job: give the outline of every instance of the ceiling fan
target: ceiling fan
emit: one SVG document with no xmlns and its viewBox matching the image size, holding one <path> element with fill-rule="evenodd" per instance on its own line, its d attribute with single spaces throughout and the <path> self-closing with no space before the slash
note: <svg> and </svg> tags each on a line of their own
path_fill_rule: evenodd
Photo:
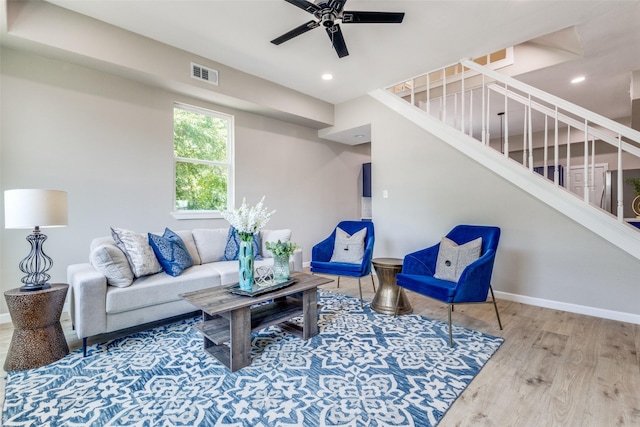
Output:
<svg viewBox="0 0 640 427">
<path fill-rule="evenodd" d="M 274 45 L 279 45 L 291 39 L 320 26 L 325 27 L 326 31 L 339 58 L 346 57 L 349 53 L 342 32 L 339 25 L 336 21 L 340 21 L 344 24 L 371 23 L 402 23 L 404 16 L 404 12 L 383 12 L 361 11 L 344 11 L 344 6 L 347 0 L 321 0 L 315 3 L 304 0 L 284 0 L 289 3 L 314 15 L 316 19 L 301 25 L 271 41 Z"/>
</svg>

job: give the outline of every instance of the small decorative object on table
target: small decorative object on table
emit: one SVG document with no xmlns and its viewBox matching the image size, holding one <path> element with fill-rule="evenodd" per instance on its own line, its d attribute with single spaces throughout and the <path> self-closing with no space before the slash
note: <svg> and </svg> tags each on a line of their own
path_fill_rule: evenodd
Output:
<svg viewBox="0 0 640 427">
<path fill-rule="evenodd" d="M 244 198 L 240 208 L 233 211 L 222 212 L 222 216 L 236 229 L 241 240 L 240 245 L 240 250 L 238 255 L 239 265 L 239 285 L 241 289 L 249 290 L 252 289 L 254 281 L 254 256 L 252 243 L 253 241 L 253 235 L 266 225 L 274 211 L 269 212 L 263 205 L 264 197 L 253 207 L 248 207 Z"/>
<path fill-rule="evenodd" d="M 635 214 L 637 218 L 640 218 L 640 178 L 636 178 L 626 177 L 625 182 L 630 184 L 634 186 L 634 190 L 636 194 L 636 196 L 633 200 L 631 204 L 632 209 Z"/>
<path fill-rule="evenodd" d="M 289 263 L 290 257 L 299 246 L 295 243 L 289 241 L 283 242 L 279 240 L 276 242 L 266 242 L 265 247 L 274 254 L 273 274 L 275 281 L 288 280 L 290 273 L 290 265 Z"/>
</svg>

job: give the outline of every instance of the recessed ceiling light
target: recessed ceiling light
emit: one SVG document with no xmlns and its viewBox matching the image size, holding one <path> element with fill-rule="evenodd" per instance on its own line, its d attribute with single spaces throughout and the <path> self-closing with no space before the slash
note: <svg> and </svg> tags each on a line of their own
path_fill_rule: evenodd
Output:
<svg viewBox="0 0 640 427">
<path fill-rule="evenodd" d="M 324 74 L 322 76 L 323 81 L 324 80 L 331 80 L 333 79 L 333 75 L 328 73 Z"/>
<path fill-rule="evenodd" d="M 583 82 L 585 80 L 585 76 L 579 76 L 571 80 L 571 84 L 572 82 L 573 84 Z"/>
<path fill-rule="evenodd" d="M 357 134 L 353 136 L 356 138 L 363 138 L 366 136 L 363 134 Z"/>
</svg>

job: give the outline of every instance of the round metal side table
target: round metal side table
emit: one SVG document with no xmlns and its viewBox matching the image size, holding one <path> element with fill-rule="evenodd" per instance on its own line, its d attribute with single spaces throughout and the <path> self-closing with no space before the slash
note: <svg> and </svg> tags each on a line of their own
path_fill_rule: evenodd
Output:
<svg viewBox="0 0 640 427">
<path fill-rule="evenodd" d="M 379 286 L 371 304 L 371 308 L 378 313 L 392 315 L 396 313 L 396 301 L 398 301 L 398 307 L 397 314 L 408 314 L 412 312 L 412 308 L 405 294 L 403 289 L 397 286 L 395 276 L 402 271 L 402 266 L 403 260 L 395 258 L 374 258 L 372 262 L 378 278 Z"/>
<path fill-rule="evenodd" d="M 60 321 L 62 311 L 68 288 L 68 284 L 51 284 L 51 288 L 35 291 L 22 291 L 18 288 L 9 290 L 4 293 L 9 311 L 14 327 L 11 343 L 4 364 L 4 371 L 23 370 L 30 369 L 46 365 L 62 358 L 68 354 L 69 350 Z"/>
</svg>

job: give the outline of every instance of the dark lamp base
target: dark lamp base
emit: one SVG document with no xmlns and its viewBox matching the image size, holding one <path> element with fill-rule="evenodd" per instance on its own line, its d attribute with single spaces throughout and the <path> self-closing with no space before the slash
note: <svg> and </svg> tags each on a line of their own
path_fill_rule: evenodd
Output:
<svg viewBox="0 0 640 427">
<path fill-rule="evenodd" d="M 44 284 L 27 284 L 21 287 L 20 290 L 22 292 L 27 292 L 43 290 L 51 288 L 51 286 L 48 282 Z"/>
</svg>

